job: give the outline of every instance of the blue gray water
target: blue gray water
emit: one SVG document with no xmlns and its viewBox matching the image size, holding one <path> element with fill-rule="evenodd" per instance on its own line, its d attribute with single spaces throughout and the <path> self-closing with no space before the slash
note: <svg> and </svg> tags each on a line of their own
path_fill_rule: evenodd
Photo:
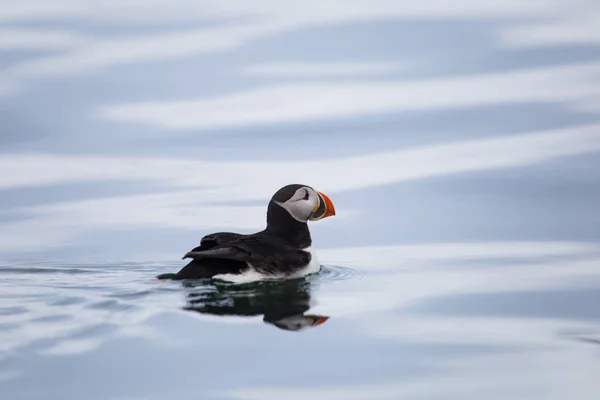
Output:
<svg viewBox="0 0 600 400">
<path fill-rule="evenodd" d="M 598 399 L 600 395 L 600 80 L 600 7 L 596 1 L 488 2 L 474 1 L 238 1 L 108 0 L 104 2 L 24 0 L 0 3 L 0 398 L 9 400 L 32 399 L 148 400 L 172 398 L 212 400 L 338 399 L 345 400 L 413 399 Z M 310 226 L 323 271 L 304 280 L 236 286 L 220 283 L 160 282 L 153 277 L 182 267 L 181 257 L 208 232 L 227 230 L 250 232 L 263 228 L 266 204 L 274 191 L 287 183 L 306 183 L 330 196 L 338 215 Z"/>
</svg>

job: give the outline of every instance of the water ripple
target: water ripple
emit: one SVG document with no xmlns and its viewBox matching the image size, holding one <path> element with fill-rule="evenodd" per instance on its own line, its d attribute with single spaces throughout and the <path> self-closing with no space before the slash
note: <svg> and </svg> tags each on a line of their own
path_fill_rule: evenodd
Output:
<svg viewBox="0 0 600 400">
<path fill-rule="evenodd" d="M 32 267 L 10 266 L 0 266 L 0 273 L 15 274 L 53 274 L 58 273 L 73 274 L 96 273 L 99 271 L 91 269 L 71 268 L 42 267 Z"/>
<path fill-rule="evenodd" d="M 368 275 L 363 272 L 358 271 L 351 268 L 341 266 L 333 265 L 323 265 L 318 275 L 319 281 L 326 282 L 332 282 L 353 279 L 361 279 L 366 277 Z"/>
<path fill-rule="evenodd" d="M 0 307 L 0 316 L 16 315 L 25 313 L 29 310 L 27 308 L 20 306 L 13 306 L 9 307 Z"/>
</svg>

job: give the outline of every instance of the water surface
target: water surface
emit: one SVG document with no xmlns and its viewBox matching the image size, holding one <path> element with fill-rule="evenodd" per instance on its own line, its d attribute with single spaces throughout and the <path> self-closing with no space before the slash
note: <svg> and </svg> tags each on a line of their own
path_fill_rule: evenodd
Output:
<svg viewBox="0 0 600 400">
<path fill-rule="evenodd" d="M 598 399 L 600 368 L 600 179 L 600 43 L 597 2 L 439 2 L 396 1 L 258 2 L 110 1 L 102 2 L 32 0 L 0 5 L 0 391 L 8 399 L 327 399 Z M 153 279 L 184 265 L 180 258 L 207 233 L 225 230 L 250 232 L 263 229 L 267 200 L 281 185 L 305 182 L 333 198 L 337 217 L 311 224 L 313 244 L 323 265 L 320 273 L 304 279 L 233 286 L 223 282 L 172 282 Z"/>
</svg>

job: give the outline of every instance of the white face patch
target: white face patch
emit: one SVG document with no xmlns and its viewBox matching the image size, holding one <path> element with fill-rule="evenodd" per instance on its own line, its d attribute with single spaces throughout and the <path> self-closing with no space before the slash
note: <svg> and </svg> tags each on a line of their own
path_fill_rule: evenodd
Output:
<svg viewBox="0 0 600 400">
<path fill-rule="evenodd" d="M 290 199 L 285 202 L 277 202 L 275 203 L 287 210 L 290 215 L 295 219 L 301 222 L 307 222 L 319 204 L 319 198 L 314 189 L 305 186 L 298 189 Z"/>
</svg>

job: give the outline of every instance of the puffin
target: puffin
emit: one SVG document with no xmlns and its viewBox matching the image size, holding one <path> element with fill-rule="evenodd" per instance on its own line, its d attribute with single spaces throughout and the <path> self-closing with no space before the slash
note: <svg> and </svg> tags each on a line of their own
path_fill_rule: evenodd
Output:
<svg viewBox="0 0 600 400">
<path fill-rule="evenodd" d="M 208 234 L 201 239 L 199 246 L 186 253 L 183 258 L 192 260 L 175 274 L 164 274 L 173 280 L 201 279 L 208 278 L 234 282 L 249 282 L 253 281 L 297 278 L 318 272 L 321 266 L 312 249 L 312 241 L 308 225 L 308 221 L 318 221 L 335 215 L 334 205 L 328 196 L 305 184 L 289 184 L 277 190 L 268 203 L 266 215 L 266 227 L 261 231 L 250 234 L 243 234 L 231 232 L 220 232 Z"/>
</svg>

